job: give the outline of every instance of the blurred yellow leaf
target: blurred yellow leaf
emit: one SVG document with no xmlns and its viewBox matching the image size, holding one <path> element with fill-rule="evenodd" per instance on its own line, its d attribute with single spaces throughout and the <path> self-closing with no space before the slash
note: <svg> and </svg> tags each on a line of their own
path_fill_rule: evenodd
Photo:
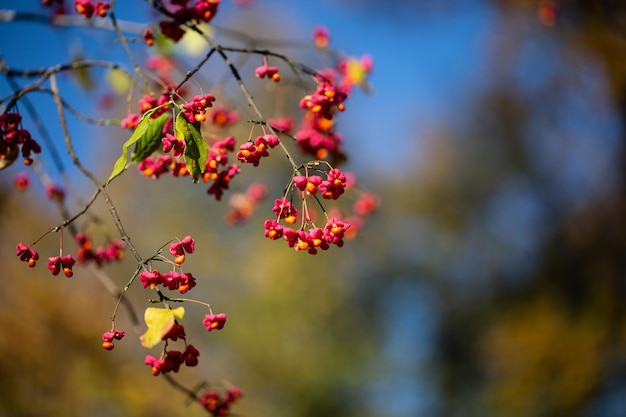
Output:
<svg viewBox="0 0 626 417">
<path fill-rule="evenodd" d="M 180 50 L 185 54 L 191 57 L 198 57 L 206 54 L 209 48 L 209 45 L 203 36 L 192 30 L 188 30 L 183 38 L 179 42 Z M 209 24 L 200 25 L 200 29 L 209 36 L 214 36 L 214 30 Z"/>
<path fill-rule="evenodd" d="M 365 83 L 367 74 L 367 71 L 364 65 L 358 60 L 354 58 L 349 58 L 346 62 L 346 76 L 350 83 L 356 85 L 361 85 Z"/>
<path fill-rule="evenodd" d="M 106 78 L 107 82 L 112 89 L 117 95 L 122 96 L 126 94 L 130 88 L 130 84 L 129 80 L 126 75 L 119 71 L 115 70 L 109 70 L 106 74 Z"/>
</svg>

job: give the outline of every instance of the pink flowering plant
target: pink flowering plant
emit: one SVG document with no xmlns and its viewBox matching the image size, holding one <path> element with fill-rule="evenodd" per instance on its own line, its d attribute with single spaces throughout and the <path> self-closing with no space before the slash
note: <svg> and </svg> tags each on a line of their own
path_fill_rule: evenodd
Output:
<svg viewBox="0 0 626 417">
<path fill-rule="evenodd" d="M 141 249 L 134 244 L 124 226 L 129 219 L 121 218 L 107 188 L 121 176 L 137 175 L 137 181 L 156 181 L 166 175 L 204 185 L 201 189 L 217 201 L 227 200 L 226 223 L 233 225 L 244 223 L 258 210 L 265 212 L 264 235 L 270 241 L 281 241 L 296 251 L 312 255 L 339 248 L 355 236 L 365 217 L 379 206 L 376 196 L 356 189 L 354 176 L 340 167 L 347 154 L 336 121 L 347 108 L 356 86 L 367 90 L 367 77 L 373 68 L 371 57 L 351 58 L 331 49 L 330 32 L 321 26 L 312 31 L 309 48 L 332 60 L 329 67 L 315 69 L 262 46 L 262 40 L 255 39 L 255 47 L 220 44 L 206 25 L 219 16 L 220 0 L 178 0 L 141 2 L 156 17 L 154 22 L 134 24 L 129 32 L 116 17 L 116 2 L 84 0 L 40 0 L 51 25 L 69 24 L 85 28 L 93 24 L 113 31 L 126 53 L 132 72 L 123 63 L 85 59 L 37 69 L 18 69 L 19 64 L 0 60 L 2 74 L 9 80 L 36 79 L 30 84 L 15 83 L 15 90 L 0 97 L 0 169 L 4 169 L 21 160 L 27 170 L 14 177 L 13 183 L 18 192 L 28 191 L 34 178 L 40 179 L 46 197 L 57 205 L 65 221 L 51 227 L 29 244 L 16 243 L 16 256 L 33 269 L 40 257 L 35 247 L 41 240 L 58 234 L 59 254 L 44 254 L 50 275 L 89 279 L 80 272 L 87 266 L 98 268 L 107 280 L 106 266 L 129 255 L 136 263 L 135 271 L 129 271 L 125 288 L 110 292 L 118 299 L 113 305 L 110 324 L 102 329 L 101 347 L 109 351 L 128 338 L 126 330 L 115 327 L 120 305 L 133 310 L 125 296 L 133 285 L 145 289 L 150 306 L 144 312 L 145 331 L 135 336 L 148 349 L 159 347 L 159 353 L 146 355 L 145 362 L 153 376 L 167 375 L 173 389 L 181 389 L 211 415 L 229 415 L 231 405 L 243 396 L 242 390 L 230 384 L 221 391 L 186 388 L 172 376 L 185 367 L 196 367 L 202 354 L 191 342 L 206 335 L 188 335 L 184 322 L 199 319 L 209 333 L 225 328 L 227 314 L 213 311 L 209 302 L 190 297 L 202 284 L 203 272 L 186 270 L 185 261 L 199 251 L 192 236 L 171 239 L 165 236 L 161 247 Z M 115 123 L 128 139 L 117 149 L 118 159 L 111 162 L 109 175 L 100 179 L 76 154 L 65 114 L 72 112 L 92 128 L 113 122 L 91 118 L 71 106 L 71 92 L 61 90 L 57 78 L 88 69 L 102 69 L 128 85 L 127 111 Z M 39 141 L 20 110 L 29 107 L 32 92 L 49 94 L 57 110 L 56 118 L 64 135 L 63 145 L 72 162 L 91 183 L 94 191 L 81 210 L 72 214 L 68 208 L 70 183 L 53 182 L 39 159 L 47 156 L 55 157 L 57 143 Z M 229 191 L 243 170 L 262 169 L 268 158 L 286 160 L 282 195 L 269 195 L 267 186 L 258 182 L 236 186 L 244 192 Z M 294 111 L 270 116 L 261 111 L 248 85 L 267 82 L 300 98 Z M 184 62 L 164 51 L 176 49 L 192 33 L 208 50 L 180 76 L 174 69 Z M 234 101 L 221 94 L 221 84 L 204 82 L 200 72 L 212 61 L 222 62 L 226 75 L 237 84 L 240 96 Z M 94 222 L 89 213 L 96 199 L 103 199 L 111 215 L 106 241 L 94 244 Z M 186 318 L 184 305 L 190 303 L 206 307 L 204 317 Z M 348 215 L 335 204 L 349 193 L 355 207 Z M 249 137 L 234 137 L 232 126 L 248 125 Z M 244 56 L 254 64 L 252 69 L 235 64 L 234 56 Z M 241 111 L 250 111 L 251 117 L 241 118 Z M 31 113 L 29 120 L 36 120 L 41 116 Z M 139 55 L 137 44 L 145 50 Z"/>
</svg>

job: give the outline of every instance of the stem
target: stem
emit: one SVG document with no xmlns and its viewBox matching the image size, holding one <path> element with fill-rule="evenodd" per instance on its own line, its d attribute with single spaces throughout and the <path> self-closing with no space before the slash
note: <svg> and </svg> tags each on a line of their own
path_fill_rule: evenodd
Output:
<svg viewBox="0 0 626 417">
<path fill-rule="evenodd" d="M 212 315 L 212 310 L 210 304 L 208 303 L 193 299 L 185 298 L 168 298 L 168 301 L 173 302 L 188 302 L 197 304 L 202 305 L 207 307 L 211 313 Z"/>
<path fill-rule="evenodd" d="M 142 81 L 145 90 L 150 92 L 149 84 L 136 60 L 134 55 L 130 49 L 126 38 L 123 34 L 119 26 L 114 12 L 116 0 L 111 0 L 109 14 L 112 25 L 116 33 L 118 38 L 126 52 L 133 66 L 135 73 L 139 76 Z"/>
<path fill-rule="evenodd" d="M 87 211 L 95 201 L 97 197 L 100 193 L 100 189 L 97 189 L 92 196 L 83 209 L 73 216 L 67 219 L 62 223 L 60 225 L 56 226 L 49 231 L 56 232 L 68 226 L 74 222 L 78 218 L 87 212 Z M 73 230 L 71 234 L 76 234 Z"/>
<path fill-rule="evenodd" d="M 22 70 L 9 68 L 4 61 L 0 62 L 0 71 L 10 76 L 14 77 L 33 78 L 41 75 L 44 78 L 38 82 L 38 85 L 42 84 L 51 74 L 69 70 L 73 70 L 90 67 L 102 67 L 120 71 L 126 75 L 132 80 L 133 78 L 129 73 L 122 69 L 121 69 L 119 65 L 108 61 L 92 60 L 82 60 L 64 64 L 60 64 L 42 69 Z"/>
<path fill-rule="evenodd" d="M 176 388 L 186 394 L 191 400 L 195 401 L 199 401 L 199 397 L 198 396 L 195 392 L 181 384 L 169 374 L 165 373 L 166 374 L 162 374 L 166 381 L 172 386 Z"/>
<path fill-rule="evenodd" d="M 131 278 L 125 286 L 122 292 L 115 285 L 114 290 L 118 293 L 118 299 L 114 307 L 113 313 L 112 314 L 111 319 L 114 323 L 118 308 L 121 302 L 124 301 L 129 302 L 124 297 L 125 293 L 128 291 L 130 286 L 139 273 L 141 267 L 139 266 L 135 271 Z M 135 313 L 133 309 L 133 316 L 135 317 L 132 324 L 138 323 Z"/>
<path fill-rule="evenodd" d="M 70 113 L 80 120 L 87 123 L 97 126 L 108 126 L 116 124 L 119 125 L 120 121 L 119 119 L 96 119 L 86 115 L 80 112 L 75 108 L 68 103 L 65 99 L 61 98 L 62 103 L 64 108 Z M 51 90 L 47 88 L 41 88 L 33 89 L 28 92 L 38 92 L 43 93 L 52 94 Z M 28 98 L 23 96 L 21 101 L 29 102 Z"/>
<path fill-rule="evenodd" d="M 61 100 L 59 94 L 55 75 L 53 72 L 50 76 L 51 91 L 57 106 L 57 110 L 59 115 L 59 119 L 64 135 L 66 147 L 70 157 L 75 166 L 88 178 L 93 182 L 104 197 L 105 202 L 109 209 L 122 240 L 126 242 L 133 255 L 138 263 L 143 264 L 143 259 L 129 237 L 125 230 L 117 211 L 116 207 L 112 202 L 108 193 L 104 187 L 95 176 L 92 172 L 82 165 L 76 154 L 69 134 Z"/>
<path fill-rule="evenodd" d="M 294 143 L 298 139 L 284 130 L 273 127 L 274 131 L 282 134 L 288 137 L 294 141 Z M 252 119 L 247 121 L 249 123 L 258 124 L 264 126 L 268 126 L 269 124 L 268 122 L 264 121 L 254 120 Z"/>
<path fill-rule="evenodd" d="M 206 55 L 192 70 L 187 72 L 184 79 L 175 87 L 172 94 L 177 93 L 177 92 L 189 79 L 195 75 L 210 58 L 216 50 L 213 47 Z"/>
</svg>

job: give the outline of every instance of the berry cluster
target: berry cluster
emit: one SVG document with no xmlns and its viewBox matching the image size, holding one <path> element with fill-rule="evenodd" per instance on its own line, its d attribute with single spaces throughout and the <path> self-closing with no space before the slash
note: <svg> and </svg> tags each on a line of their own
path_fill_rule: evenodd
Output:
<svg viewBox="0 0 626 417">
<path fill-rule="evenodd" d="M 252 216 L 258 205 L 265 197 L 267 194 L 267 188 L 261 183 L 252 183 L 244 193 L 234 193 L 229 199 L 229 206 L 225 216 L 226 224 L 233 225 L 242 223 Z"/>
<path fill-rule="evenodd" d="M 321 182 L 319 186 L 320 192 L 323 198 L 328 199 L 336 200 L 344 193 L 346 185 L 346 177 L 344 173 L 338 169 L 331 169 L 327 175 L 327 179 Z"/>
<path fill-rule="evenodd" d="M 210 313 L 204 316 L 203 323 L 205 327 L 206 327 L 208 331 L 217 330 L 221 330 L 224 326 L 226 321 L 226 317 L 227 317 L 225 313 L 220 313 L 216 314 Z"/>
<path fill-rule="evenodd" d="M 174 271 L 170 271 L 165 273 L 162 273 L 157 270 L 151 271 L 142 271 L 139 275 L 143 288 L 155 288 L 160 285 L 171 290 L 177 290 L 182 294 L 184 294 L 196 285 L 196 281 L 191 273 L 182 273 Z"/>
<path fill-rule="evenodd" d="M 75 0 L 74 5 L 76 12 L 82 15 L 86 19 L 91 18 L 94 14 L 102 18 L 106 17 L 108 12 L 110 8 L 110 3 L 107 1 L 98 1 L 94 3 L 89 0 Z"/>
<path fill-rule="evenodd" d="M 234 124 L 239 120 L 239 116 L 238 112 L 227 108 L 226 106 L 221 105 L 213 108 L 211 112 L 209 117 L 211 122 L 213 126 L 220 128 L 224 128 L 230 126 Z"/>
<path fill-rule="evenodd" d="M 125 246 L 124 242 L 117 240 L 113 240 L 104 246 L 99 246 L 94 250 L 92 240 L 83 233 L 79 233 L 75 236 L 75 240 L 78 245 L 78 248 L 76 254 L 76 259 L 78 263 L 83 264 L 87 263 L 91 261 L 95 262 L 97 266 L 101 266 L 105 263 L 123 259 Z"/>
<path fill-rule="evenodd" d="M 346 185 L 346 176 L 340 169 L 331 169 L 327 175 L 327 179 L 323 180 L 320 176 L 316 175 L 308 176 L 297 175 L 292 178 L 293 184 L 301 191 L 311 195 L 316 195 L 318 188 L 323 198 L 335 200 L 339 198 L 344 192 Z"/>
<path fill-rule="evenodd" d="M 273 128 L 281 131 L 288 134 L 291 133 L 295 123 L 294 119 L 285 115 L 284 117 L 269 119 L 268 124 Z"/>
<path fill-rule="evenodd" d="M 156 270 L 150 271 L 142 271 L 139 275 L 143 288 L 149 288 L 153 289 L 160 285 L 170 290 L 178 290 L 179 293 L 184 294 L 191 289 L 196 286 L 196 281 L 192 274 L 174 271 L 163 273 Z M 177 241 L 170 244 L 169 251 L 174 258 L 173 263 L 177 266 L 183 265 L 185 258 L 185 254 L 192 254 L 195 250 L 195 241 L 191 236 L 187 236 L 181 241 Z"/>
<path fill-rule="evenodd" d="M 151 119 L 155 119 L 169 110 L 170 96 L 170 92 L 165 90 L 158 98 L 154 96 L 146 94 L 145 96 L 138 101 L 138 106 L 140 114 L 144 114 L 149 111 L 153 111 L 149 114 Z M 121 120 L 120 126 L 123 128 L 135 129 L 141 120 L 141 116 L 135 113 L 131 113 Z"/>
<path fill-rule="evenodd" d="M 250 141 L 243 143 L 236 155 L 238 160 L 244 163 L 251 163 L 254 167 L 258 166 L 261 158 L 269 156 L 268 149 L 276 147 L 280 142 L 279 137 L 269 134 L 257 137 L 254 142 Z"/>
<path fill-rule="evenodd" d="M 161 94 L 158 98 L 151 95 L 146 95 L 141 99 L 139 101 L 139 110 L 141 114 L 143 114 L 151 110 L 155 109 L 155 111 L 151 114 L 151 118 L 156 118 L 169 110 L 168 104 L 170 101 L 170 92 L 166 91 Z"/>
<path fill-rule="evenodd" d="M 221 396 L 219 392 L 212 390 L 208 391 L 199 397 L 199 404 L 215 417 L 229 415 L 230 410 L 229 409 L 231 404 L 234 403 L 243 396 L 242 390 L 235 386 L 227 388 L 225 396 Z"/>
<path fill-rule="evenodd" d="M 19 149 L 21 149 L 24 165 L 30 165 L 32 162 L 31 153 L 41 153 L 41 147 L 31 136 L 29 131 L 20 127 L 22 119 L 20 113 L 5 113 L 0 116 L 0 169 L 12 164 L 17 157 Z"/>
<path fill-rule="evenodd" d="M 142 33 L 142 38 L 146 44 L 147 46 L 151 47 L 154 45 L 155 39 L 154 31 L 150 28 L 146 28 Z"/>
<path fill-rule="evenodd" d="M 72 268 L 76 262 L 72 255 L 69 254 L 64 256 L 58 256 L 50 257 L 48 262 L 47 267 L 51 272 L 54 276 L 58 275 L 62 268 L 65 276 L 69 278 L 73 276 L 73 272 Z"/>
<path fill-rule="evenodd" d="M 65 0 L 41 0 L 42 5 L 48 7 L 52 8 L 52 16 L 60 15 L 64 15 L 68 14 L 68 12 L 65 4 Z"/>
<path fill-rule="evenodd" d="M 171 4 L 178 8 L 173 11 L 173 18 L 159 22 L 159 26 L 163 35 L 177 43 L 184 35 L 185 31 L 181 25 L 188 22 L 199 23 L 209 23 L 213 18 L 217 12 L 220 0 L 171 0 Z"/>
<path fill-rule="evenodd" d="M 320 26 L 314 29 L 313 34 L 313 38 L 315 46 L 321 49 L 329 48 L 330 40 L 330 34 L 327 28 Z"/>
<path fill-rule="evenodd" d="M 36 261 L 40 258 L 37 252 L 26 245 L 22 243 L 18 243 L 16 246 L 16 255 L 20 257 L 20 260 L 27 263 L 30 268 L 36 266 Z"/>
<path fill-rule="evenodd" d="M 322 117 L 329 120 L 333 118 L 334 109 L 341 111 L 345 110 L 345 105 L 342 103 L 346 100 L 347 96 L 345 92 L 338 89 L 331 83 L 324 79 L 320 79 L 318 83 L 317 88 L 315 92 L 302 98 L 299 105 L 303 109 L 307 109 L 319 117 Z"/>
<path fill-rule="evenodd" d="M 299 106 L 306 111 L 302 125 L 296 134 L 297 142 L 303 152 L 310 154 L 319 159 L 323 159 L 330 155 L 335 156 L 343 156 L 340 145 L 342 140 L 341 136 L 333 131 L 334 123 L 333 119 L 335 111 L 343 111 L 345 108 L 344 102 L 347 97 L 346 93 L 336 88 L 333 84 L 324 78 L 320 78 L 315 93 L 304 96 L 301 100 Z"/>
<path fill-rule="evenodd" d="M 317 83 L 316 91 L 302 98 L 299 105 L 301 109 L 306 111 L 301 125 L 295 135 L 302 151 L 319 159 L 330 157 L 341 160 L 344 156 L 341 146 L 342 138 L 334 129 L 334 116 L 336 112 L 345 110 L 345 102 L 353 87 L 357 85 L 366 88 L 366 80 L 373 67 L 372 57 L 365 56 L 360 59 L 348 58 L 339 60 L 334 68 L 318 71 L 318 75 L 315 79 Z M 315 45 L 320 48 L 328 47 L 330 36 L 326 29 L 321 27 L 314 30 L 313 37 Z"/>
<path fill-rule="evenodd" d="M 169 172 L 173 176 L 185 176 L 189 175 L 186 165 L 181 161 L 176 161 L 168 155 L 158 155 L 154 157 L 148 157 L 139 162 L 137 169 L 146 176 L 157 180 L 162 174 Z"/>
<path fill-rule="evenodd" d="M 206 193 L 214 196 L 219 202 L 225 190 L 229 189 L 229 184 L 232 178 L 240 172 L 240 168 L 238 164 L 229 164 L 228 152 L 234 152 L 235 140 L 233 137 L 228 137 L 223 140 L 214 143 L 209 150 L 205 170 L 202 175 L 202 178 L 205 183 L 212 183 Z"/>
<path fill-rule="evenodd" d="M 359 216 L 366 216 L 370 214 L 377 209 L 380 204 L 378 197 L 371 193 L 367 192 L 362 192 L 359 196 L 353 205 L 352 209 L 355 214 Z"/>
<path fill-rule="evenodd" d="M 264 236 L 272 240 L 284 239 L 288 246 L 298 251 L 306 251 L 311 254 L 317 254 L 319 250 L 328 250 L 332 244 L 341 248 L 344 243 L 344 239 L 353 237 L 355 233 L 355 228 L 362 224 L 362 216 L 369 214 L 379 205 L 376 197 L 368 193 L 363 193 L 354 205 L 354 210 L 357 216 L 348 220 L 337 210 L 327 212 L 322 208 L 326 221 L 323 227 L 315 227 L 314 218 L 316 213 L 312 212 L 307 201 L 311 197 L 321 206 L 321 201 L 318 196 L 328 200 L 336 200 L 340 198 L 353 180 L 346 175 L 342 170 L 332 167 L 327 162 L 328 171 L 320 169 L 321 162 L 313 162 L 304 166 L 305 176 L 298 173 L 292 177 L 283 197 L 274 201 L 273 211 L 275 218 L 266 220 L 264 224 Z M 302 202 L 302 207 L 299 211 L 292 203 L 296 192 Z M 297 223 L 299 218 L 302 224 L 297 229 L 289 226 Z M 309 174 L 309 171 L 317 171 L 318 174 Z M 326 179 L 322 176 L 324 171 Z"/>
<path fill-rule="evenodd" d="M 260 66 L 255 69 L 255 73 L 256 77 L 261 78 L 267 78 L 272 80 L 276 82 L 279 82 L 281 78 L 277 67 L 273 66 L 269 66 L 267 64 Z"/>
<path fill-rule="evenodd" d="M 324 228 L 313 227 L 305 231 L 304 229 L 295 230 L 289 227 L 282 225 L 276 220 L 266 220 L 264 224 L 265 231 L 264 235 L 272 240 L 276 240 L 283 237 L 287 243 L 289 247 L 299 251 L 307 251 L 311 254 L 318 254 L 318 249 L 325 250 L 329 250 L 331 243 L 341 248 L 344 243 L 343 239 L 346 231 L 351 225 L 335 218 L 331 218 L 326 223 Z"/>
<path fill-rule="evenodd" d="M 102 343 L 102 347 L 107 350 L 112 350 L 114 347 L 113 340 L 120 340 L 124 337 L 125 333 L 123 330 L 112 330 L 103 333 L 102 338 L 103 342 Z"/>
<path fill-rule="evenodd" d="M 22 192 L 28 189 L 30 185 L 30 178 L 28 174 L 24 172 L 15 175 L 13 179 L 13 184 L 17 191 Z"/>
<path fill-rule="evenodd" d="M 272 209 L 277 219 L 285 219 L 285 222 L 289 224 L 294 224 L 297 219 L 296 217 L 298 213 L 297 209 L 284 197 L 281 199 L 276 199 L 274 205 Z"/>
<path fill-rule="evenodd" d="M 178 241 L 171 244 L 170 245 L 169 251 L 171 255 L 175 256 L 174 263 L 177 265 L 182 265 L 185 260 L 185 253 L 192 254 L 195 250 L 195 242 L 191 236 L 186 236 L 182 241 Z"/>
<path fill-rule="evenodd" d="M 52 6 L 56 4 L 59 5 L 63 5 L 64 1 L 65 0 L 41 0 L 41 3 L 45 6 Z"/>
<path fill-rule="evenodd" d="M 183 105 L 183 114 L 187 120 L 191 123 L 195 122 L 200 123 L 204 122 L 206 119 L 206 108 L 212 107 L 212 103 L 215 101 L 215 97 L 211 94 L 207 94 L 203 96 L 199 95 L 194 96 L 192 101 Z"/>
<path fill-rule="evenodd" d="M 157 358 L 151 355 L 147 355 L 144 362 L 147 365 L 151 366 L 152 375 L 156 376 L 170 372 L 178 372 L 182 365 L 193 367 L 198 364 L 199 351 L 192 344 L 186 344 L 184 351 L 168 350 L 164 351 L 160 358 Z"/>
<path fill-rule="evenodd" d="M 307 112 L 304 117 L 303 121 L 295 135 L 300 148 L 303 153 L 311 155 L 318 159 L 323 159 L 331 157 L 339 160 L 344 159 L 344 154 L 341 145 L 343 139 L 341 135 L 333 130 L 334 121 L 320 117 L 312 112 Z"/>
<path fill-rule="evenodd" d="M 120 126 L 123 128 L 135 129 L 137 126 L 140 120 L 140 116 L 138 114 L 132 113 L 128 115 L 128 116 L 121 120 Z"/>
<path fill-rule="evenodd" d="M 171 151 L 175 158 L 180 158 L 183 154 L 185 148 L 185 144 L 183 140 L 179 140 L 170 133 L 166 133 L 165 137 L 161 138 L 163 152 L 168 153 Z"/>
<path fill-rule="evenodd" d="M 48 183 L 45 187 L 45 194 L 48 199 L 54 201 L 58 202 L 62 202 L 65 198 L 65 191 L 60 185 L 53 183 Z"/>
<path fill-rule="evenodd" d="M 146 58 L 145 67 L 155 73 L 156 77 L 154 85 L 155 89 L 162 88 L 162 86 L 174 86 L 178 84 L 178 82 L 172 71 L 176 68 L 176 62 L 174 58 L 170 56 L 156 54 Z M 182 97 L 186 95 L 186 86 L 180 86 L 175 92 Z"/>
</svg>

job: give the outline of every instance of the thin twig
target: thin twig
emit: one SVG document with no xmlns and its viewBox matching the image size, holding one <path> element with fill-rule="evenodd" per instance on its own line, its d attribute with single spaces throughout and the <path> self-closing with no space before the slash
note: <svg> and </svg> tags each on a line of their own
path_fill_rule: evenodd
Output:
<svg viewBox="0 0 626 417">
<path fill-rule="evenodd" d="M 15 10 L 0 10 L 0 23 L 9 23 L 17 21 L 25 21 L 63 27 L 84 27 L 107 30 L 114 30 L 113 25 L 108 20 L 102 19 L 84 19 L 81 15 L 65 14 L 56 14 L 51 16 L 46 14 L 19 11 Z M 118 21 L 118 25 L 121 30 L 126 33 L 130 33 L 138 35 L 145 29 L 145 25 L 139 23 L 127 21 Z"/>
<path fill-rule="evenodd" d="M 57 110 L 59 114 L 59 119 L 64 135 L 66 147 L 70 157 L 75 166 L 88 178 L 93 182 L 103 195 L 106 204 L 109 209 L 122 240 L 126 243 L 138 263 L 142 263 L 143 259 L 127 234 L 120 218 L 117 212 L 116 206 L 112 202 L 108 193 L 104 187 L 91 171 L 82 165 L 77 156 L 73 147 L 67 126 L 62 103 L 56 82 L 56 77 L 53 72 L 50 76 L 51 91 L 57 106 Z"/>
<path fill-rule="evenodd" d="M 122 31 L 115 16 L 115 5 L 116 1 L 112 0 L 110 3 L 110 7 L 109 14 L 112 25 L 116 33 L 118 38 L 127 54 L 132 64 L 136 74 L 139 76 L 142 81 L 145 90 L 150 91 L 149 84 L 136 60 L 134 55 L 130 49 L 127 40 Z"/>
</svg>

